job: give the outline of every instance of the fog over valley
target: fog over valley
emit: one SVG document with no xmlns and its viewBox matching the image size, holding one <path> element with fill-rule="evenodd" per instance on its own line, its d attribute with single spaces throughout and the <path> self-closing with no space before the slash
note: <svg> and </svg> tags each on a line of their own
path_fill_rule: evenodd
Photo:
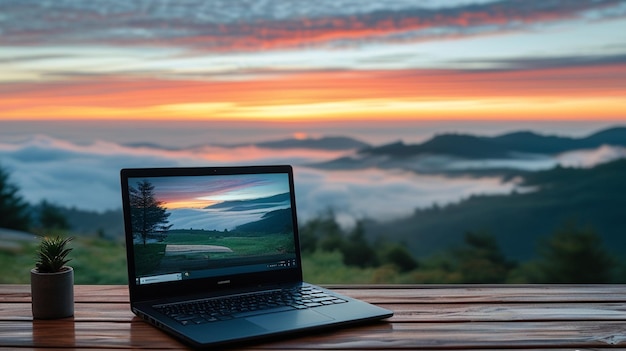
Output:
<svg viewBox="0 0 626 351">
<path fill-rule="evenodd" d="M 416 150 L 414 154 L 396 155 L 398 144 L 370 144 L 366 141 L 340 137 L 309 139 L 268 140 L 264 142 L 214 145 L 209 143 L 190 147 L 171 147 L 159 144 L 158 140 L 149 143 L 135 144 L 97 140 L 92 142 L 72 142 L 44 135 L 38 135 L 11 141 L 0 141 L 0 165 L 9 172 L 12 181 L 19 186 L 22 196 L 29 202 L 34 204 L 44 200 L 63 206 L 98 212 L 120 209 L 119 170 L 126 167 L 215 166 L 265 164 L 292 164 L 295 168 L 297 205 L 301 221 L 310 219 L 330 209 L 334 211 L 342 224 L 349 225 L 357 219 L 366 217 L 379 220 L 393 219 L 411 214 L 415 209 L 454 203 L 477 194 L 506 194 L 514 191 L 529 191 L 518 187 L 519 175 L 525 172 L 551 169 L 557 166 L 570 167 L 590 167 L 626 156 L 626 150 L 623 145 L 600 143 L 596 146 L 553 153 L 511 153 L 504 157 L 463 157 L 447 154 L 421 153 L 422 148 L 428 146 L 428 140 L 421 144 L 401 143 L 401 151 Z"/>
</svg>

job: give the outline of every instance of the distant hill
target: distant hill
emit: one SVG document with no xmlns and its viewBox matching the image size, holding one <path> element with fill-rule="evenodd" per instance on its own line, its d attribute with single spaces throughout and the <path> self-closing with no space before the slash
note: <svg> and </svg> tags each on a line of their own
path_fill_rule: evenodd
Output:
<svg viewBox="0 0 626 351">
<path fill-rule="evenodd" d="M 346 150 L 361 149 L 369 147 L 371 146 L 364 142 L 349 137 L 336 136 L 332 137 L 313 138 L 301 139 L 294 139 L 296 138 L 273 141 L 261 142 L 253 144 L 252 145 L 265 148 L 276 149 L 305 148 L 303 149 L 334 150 Z"/>
<path fill-rule="evenodd" d="M 432 155 L 434 154 L 456 156 L 466 158 L 488 158 L 507 157 L 510 151 L 506 148 L 498 147 L 494 141 L 489 138 L 458 134 L 443 134 L 435 137 L 421 144 L 413 144 L 407 145 L 402 142 L 399 142 L 378 147 L 374 147 L 361 150 L 358 154 L 365 155 L 383 155 L 397 158 L 412 157 L 418 155 Z"/>
<path fill-rule="evenodd" d="M 275 233 L 289 233 L 293 231 L 291 212 L 291 208 L 287 208 L 269 212 L 264 215 L 261 220 L 241 225 L 235 228 L 232 232 L 262 233 L 272 234 Z"/>
<path fill-rule="evenodd" d="M 371 147 L 371 145 L 362 141 L 353 138 L 342 136 L 326 136 L 328 137 L 299 139 L 293 138 L 267 141 L 252 143 L 226 144 L 217 144 L 213 145 L 228 148 L 232 148 L 250 146 L 254 146 L 262 148 L 275 149 L 295 149 L 293 148 L 320 150 L 338 151 L 345 150 L 356 150 Z M 187 149 L 197 149 L 205 147 L 207 145 L 200 145 L 190 146 L 185 148 L 181 147 L 170 147 L 151 142 L 138 142 L 134 143 L 127 143 L 123 145 L 134 148 L 146 148 L 170 151 L 177 151 Z"/>
<path fill-rule="evenodd" d="M 401 141 L 380 146 L 373 146 L 360 149 L 357 154 L 310 165 L 315 168 L 330 169 L 355 169 L 373 167 L 384 168 L 401 168 L 426 173 L 446 173 L 451 174 L 459 171 L 447 167 L 450 162 L 460 160 L 519 159 L 538 157 L 546 157 L 569 151 L 597 148 L 604 145 L 621 146 L 626 148 L 626 127 L 614 127 L 583 138 L 577 138 L 542 135 L 532 132 L 525 131 L 510 133 L 493 137 L 488 137 L 460 134 L 444 134 L 438 135 L 420 144 L 406 144 Z M 490 173 L 500 174 L 510 172 L 503 169 L 493 169 Z M 474 169 L 463 173 L 476 173 Z"/>
<path fill-rule="evenodd" d="M 289 204 L 290 198 L 290 193 L 286 192 L 288 193 L 283 193 L 266 197 L 247 200 L 235 200 L 225 201 L 205 207 L 205 209 L 227 209 L 230 211 L 246 211 L 252 209 L 259 209 L 273 207 L 280 203 Z"/>
<path fill-rule="evenodd" d="M 564 168 L 558 167 L 552 170 L 524 174 L 523 188 L 534 191 L 522 191 L 507 195 L 473 196 L 457 204 L 415 211 L 410 217 L 390 222 L 366 222 L 365 229 L 369 238 L 382 237 L 387 240 L 407 243 L 410 250 L 418 256 L 427 256 L 462 242 L 464 233 L 468 231 L 487 232 L 495 236 L 504 253 L 509 257 L 519 260 L 529 259 L 537 249 L 540 239 L 549 236 L 558 228 L 569 222 L 573 222 L 583 228 L 592 228 L 600 235 L 608 249 L 622 256 L 626 246 L 626 195 L 626 160 L 622 159 L 587 169 Z"/>
<path fill-rule="evenodd" d="M 121 145 L 123 145 L 132 148 L 144 148 L 161 150 L 170 151 L 178 151 L 183 149 L 185 148 L 179 147 L 170 147 L 155 143 L 149 142 L 136 142 L 134 143 L 126 143 Z"/>
<path fill-rule="evenodd" d="M 49 204 L 57 209 L 62 216 L 66 218 L 72 232 L 81 235 L 94 236 L 96 235 L 108 238 L 118 238 L 124 236 L 124 231 L 123 214 L 121 209 L 102 212 L 84 210 L 73 207 L 71 208 Z M 36 218 L 40 209 L 40 205 L 32 205 L 33 216 Z"/>
<path fill-rule="evenodd" d="M 626 146 L 626 127 L 614 127 L 583 138 L 577 138 L 542 135 L 526 131 L 510 133 L 494 137 L 486 137 L 458 134 L 444 134 L 436 136 L 421 144 L 412 145 L 396 144 L 365 149 L 359 153 L 364 154 L 378 155 L 383 154 L 394 157 L 404 157 L 422 154 L 436 154 L 454 156 L 465 158 L 486 158 L 509 157 L 519 153 L 553 154 L 576 150 L 595 148 L 605 145 Z"/>
</svg>

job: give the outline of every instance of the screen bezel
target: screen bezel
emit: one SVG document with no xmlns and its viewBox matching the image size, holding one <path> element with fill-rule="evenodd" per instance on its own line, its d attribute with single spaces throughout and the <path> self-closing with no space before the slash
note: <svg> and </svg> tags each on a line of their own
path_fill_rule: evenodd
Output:
<svg viewBox="0 0 626 351">
<path fill-rule="evenodd" d="M 195 295 L 201 293 L 218 293 L 232 289 L 239 289 L 247 287 L 260 287 L 278 284 L 302 282 L 302 274 L 300 248 L 296 209 L 293 173 L 292 167 L 288 165 L 272 165 L 268 166 L 207 167 L 139 168 L 125 168 L 120 171 L 121 186 L 127 259 L 128 281 L 131 303 L 184 295 Z M 186 280 L 139 285 L 136 281 L 132 228 L 130 222 L 129 187 L 129 178 L 152 177 L 192 176 L 264 174 L 274 173 L 287 174 L 288 176 L 296 254 L 296 266 L 270 271 L 228 275 Z"/>
</svg>

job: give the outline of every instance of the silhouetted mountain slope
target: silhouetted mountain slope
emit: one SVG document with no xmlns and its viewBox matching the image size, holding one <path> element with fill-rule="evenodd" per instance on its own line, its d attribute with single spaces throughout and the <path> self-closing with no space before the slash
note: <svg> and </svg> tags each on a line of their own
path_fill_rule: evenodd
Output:
<svg viewBox="0 0 626 351">
<path fill-rule="evenodd" d="M 626 127 L 616 127 L 608 129 L 593 134 L 589 136 L 589 137 L 582 139 L 591 145 L 600 145 L 605 144 L 616 145 L 620 145 L 624 146 L 626 137 Z"/>
<path fill-rule="evenodd" d="M 596 148 L 603 145 L 626 146 L 626 127 L 616 127 L 596 133 L 584 138 L 577 138 L 539 135 L 533 132 L 516 132 L 494 137 L 486 137 L 458 134 L 446 134 L 438 135 L 421 144 L 407 145 L 401 142 L 375 147 L 367 148 L 360 151 L 360 155 L 384 155 L 392 157 L 408 157 L 433 154 L 446 155 L 467 158 L 499 158 L 510 157 L 517 153 L 553 154 L 580 149 Z"/>
<path fill-rule="evenodd" d="M 488 175 L 514 176 L 525 173 L 523 167 L 504 166 L 485 163 L 481 165 L 464 163 L 461 161 L 503 160 L 520 161 L 549 160 L 552 156 L 565 152 L 586 149 L 595 149 L 605 145 L 626 147 L 626 127 L 614 127 L 583 138 L 575 138 L 555 136 L 547 136 L 525 131 L 511 133 L 493 137 L 484 137 L 461 134 L 446 134 L 438 135 L 420 144 L 406 144 L 400 141 L 380 146 L 363 148 L 355 154 L 328 161 L 309 165 L 316 168 L 329 169 L 359 169 L 373 167 L 384 169 L 396 168 L 414 171 L 418 173 Z"/>
<path fill-rule="evenodd" d="M 133 143 L 126 143 L 122 144 L 122 145 L 133 148 L 144 148 L 161 150 L 170 151 L 177 151 L 185 149 L 181 147 L 175 147 L 165 146 L 157 143 L 149 142 L 135 142 Z"/>
<path fill-rule="evenodd" d="M 329 137 L 298 139 L 293 138 L 287 139 L 267 141 L 254 143 L 234 144 L 215 144 L 214 146 L 230 148 L 250 146 L 254 146 L 262 148 L 275 149 L 291 149 L 295 148 L 321 150 L 337 151 L 346 150 L 356 150 L 370 147 L 370 144 L 364 142 L 353 138 L 341 136 L 329 136 Z M 194 145 L 186 147 L 171 147 L 152 142 L 136 142 L 134 143 L 126 143 L 123 145 L 134 148 L 146 148 L 171 151 L 175 151 L 187 149 L 201 149 L 207 145 Z"/>
<path fill-rule="evenodd" d="M 420 145 L 419 149 L 420 153 L 437 154 L 446 154 L 466 158 L 495 158 L 506 157 L 508 150 L 498 147 L 490 138 L 478 137 L 467 135 L 445 134 L 437 136 L 430 140 Z"/>
<path fill-rule="evenodd" d="M 264 215 L 261 220 L 241 225 L 235 228 L 233 232 L 260 233 L 265 233 L 269 234 L 276 233 L 289 233 L 293 231 L 291 213 L 291 208 L 287 208 L 269 212 Z"/>
<path fill-rule="evenodd" d="M 517 132 L 491 138 L 495 146 L 504 149 L 509 153 L 514 152 L 548 154 L 552 154 L 580 148 L 585 148 L 590 147 L 581 139 L 575 139 L 567 137 L 551 136 L 540 135 L 532 132 Z M 626 134 L 623 141 L 626 142 Z"/>
<path fill-rule="evenodd" d="M 550 235 L 570 220 L 582 227 L 590 227 L 600 235 L 608 249 L 621 255 L 626 247 L 626 195 L 626 160 L 622 159 L 590 169 L 558 168 L 547 171 L 529 173 L 524 176 L 523 186 L 535 191 L 517 192 L 510 195 L 474 196 L 459 203 L 439 208 L 417 210 L 408 218 L 387 223 L 367 222 L 365 229 L 370 238 L 381 236 L 388 240 L 405 242 L 413 253 L 419 256 L 431 255 L 452 245 L 459 245 L 466 231 L 485 231 L 495 235 L 505 255 L 518 260 L 528 259 L 536 251 L 539 239 Z"/>
<path fill-rule="evenodd" d="M 110 210 L 103 212 L 98 212 L 79 209 L 75 207 L 71 208 L 49 204 L 57 210 L 67 221 L 72 232 L 84 235 L 98 235 L 112 238 L 123 237 L 124 233 L 123 215 L 121 209 L 117 210 Z M 37 219 L 41 210 L 41 205 L 32 205 L 32 216 Z"/>
<path fill-rule="evenodd" d="M 369 147 L 369 144 L 352 138 L 339 136 L 335 137 L 310 138 L 304 139 L 289 139 L 273 141 L 261 142 L 252 144 L 259 147 L 275 149 L 281 149 L 300 148 L 307 149 L 330 150 L 347 150 L 360 149 Z"/>
<path fill-rule="evenodd" d="M 363 149 L 359 152 L 362 155 L 384 155 L 394 157 L 410 157 L 418 155 L 434 154 L 453 155 L 466 158 L 507 157 L 507 149 L 502 150 L 489 139 L 467 135 L 446 134 L 435 137 L 421 144 L 417 144 L 407 145 L 402 142 L 398 142 L 378 147 Z"/>
<path fill-rule="evenodd" d="M 290 200 L 290 193 L 283 193 L 267 197 L 248 200 L 236 200 L 226 201 L 205 207 L 207 209 L 227 209 L 230 211 L 241 211 L 253 209 L 253 208 L 258 209 L 276 206 L 276 204 L 283 203 L 289 204 L 288 203 Z"/>
</svg>

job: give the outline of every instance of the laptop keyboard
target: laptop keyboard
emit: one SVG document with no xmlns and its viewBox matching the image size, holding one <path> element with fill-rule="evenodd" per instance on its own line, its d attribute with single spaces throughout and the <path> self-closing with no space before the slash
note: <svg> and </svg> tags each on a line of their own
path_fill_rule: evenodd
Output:
<svg viewBox="0 0 626 351">
<path fill-rule="evenodd" d="M 301 286 L 296 288 L 270 291 L 239 295 L 225 297 L 204 299 L 181 303 L 159 305 L 153 306 L 156 310 L 176 320 L 183 325 L 196 324 L 201 324 L 237 318 L 243 318 L 260 314 L 270 313 L 344 303 L 346 301 L 336 297 L 310 286 Z"/>
</svg>

